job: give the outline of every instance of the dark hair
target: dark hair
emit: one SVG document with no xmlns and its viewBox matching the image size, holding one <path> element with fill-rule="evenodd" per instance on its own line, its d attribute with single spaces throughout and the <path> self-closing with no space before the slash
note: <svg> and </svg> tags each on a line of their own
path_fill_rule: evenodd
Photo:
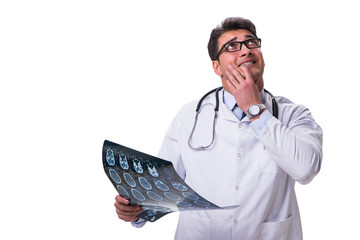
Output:
<svg viewBox="0 0 360 240">
<path fill-rule="evenodd" d="M 218 40 L 220 36 L 224 33 L 228 31 L 241 29 L 245 29 L 249 31 L 257 38 L 255 25 L 249 20 L 244 18 L 238 17 L 233 17 L 229 18 L 226 18 L 222 23 L 212 30 L 208 44 L 208 52 L 211 59 L 212 60 L 217 60 L 214 58 L 216 58 L 218 51 L 219 46 L 218 45 Z"/>
</svg>

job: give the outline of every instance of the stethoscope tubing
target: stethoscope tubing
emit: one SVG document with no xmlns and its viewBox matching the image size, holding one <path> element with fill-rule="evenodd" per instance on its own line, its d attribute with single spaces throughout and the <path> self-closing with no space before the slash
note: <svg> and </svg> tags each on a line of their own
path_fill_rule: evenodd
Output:
<svg viewBox="0 0 360 240">
<path fill-rule="evenodd" d="M 188 141 L 188 145 L 192 150 L 199 151 L 205 150 L 209 148 L 214 142 L 215 138 L 215 124 L 217 119 L 217 115 L 219 108 L 219 91 L 223 89 L 223 87 L 219 87 L 210 91 L 203 96 L 199 101 L 197 105 L 196 110 L 195 121 L 191 132 Z M 213 127 L 213 130 L 212 139 L 209 145 L 197 147 L 193 147 L 191 143 L 194 132 L 196 128 L 199 112 L 200 114 L 200 109 L 202 105 L 203 100 L 208 96 L 215 92 L 216 98 L 215 96 L 216 102 L 214 109 Z M 271 98 L 272 102 L 272 112 L 274 117 L 278 119 L 278 105 L 276 101 L 274 96 L 268 90 L 264 89 L 264 92 L 268 94 Z"/>
</svg>

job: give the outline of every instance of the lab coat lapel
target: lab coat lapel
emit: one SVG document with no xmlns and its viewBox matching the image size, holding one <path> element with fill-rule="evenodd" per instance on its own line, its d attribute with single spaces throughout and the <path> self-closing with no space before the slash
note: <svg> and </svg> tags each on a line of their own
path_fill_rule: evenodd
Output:
<svg viewBox="0 0 360 240">
<path fill-rule="evenodd" d="M 273 114 L 272 101 L 271 97 L 270 95 L 265 93 L 263 89 L 262 93 L 263 93 L 265 97 L 264 96 L 265 101 L 264 105 L 265 105 L 267 110 L 272 114 Z"/>
</svg>

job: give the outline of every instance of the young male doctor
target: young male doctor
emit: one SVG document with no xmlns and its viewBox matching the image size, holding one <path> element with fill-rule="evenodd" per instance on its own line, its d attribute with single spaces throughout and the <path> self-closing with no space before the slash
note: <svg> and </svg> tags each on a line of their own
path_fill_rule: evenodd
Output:
<svg viewBox="0 0 360 240">
<path fill-rule="evenodd" d="M 207 146 L 212 140 L 213 132 L 214 106 L 216 102 L 216 93 L 211 94 L 203 100 L 197 124 L 192 135 L 197 101 L 186 105 L 181 109 L 173 121 L 166 135 L 158 157 L 172 161 L 176 170 L 186 183 L 205 198 L 219 206 L 239 206 L 228 210 L 190 211 L 180 213 L 175 239 L 191 240 L 228 239 L 255 240 L 297 240 L 302 239 L 301 221 L 294 188 L 295 183 L 308 184 L 320 170 L 322 158 L 322 131 L 319 125 L 315 122 L 308 109 L 301 105 L 295 104 L 283 97 L 275 97 L 278 116 L 273 116 L 274 107 L 271 98 L 264 90 L 263 74 L 265 65 L 261 49 L 261 40 L 257 36 L 255 27 L 251 21 L 243 18 L 228 18 L 212 31 L 208 46 L 209 53 L 215 73 L 221 77 L 223 88 L 219 93 L 219 108 L 215 124 L 215 141 L 205 149 L 197 149 L 198 146 Z M 146 223 L 135 216 L 142 210 L 138 206 L 128 206 L 128 201 L 120 196 L 116 196 L 115 208 L 119 218 L 125 221 L 131 221 L 134 226 L 140 227 Z"/>
</svg>

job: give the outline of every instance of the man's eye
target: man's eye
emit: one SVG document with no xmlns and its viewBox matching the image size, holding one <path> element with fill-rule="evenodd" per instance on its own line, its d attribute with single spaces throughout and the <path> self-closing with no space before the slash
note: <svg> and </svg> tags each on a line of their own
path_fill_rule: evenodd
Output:
<svg viewBox="0 0 360 240">
<path fill-rule="evenodd" d="M 233 43 L 228 43 L 226 47 L 227 50 L 230 51 L 236 51 L 240 49 L 240 43 L 235 42 Z"/>
<path fill-rule="evenodd" d="M 259 42 L 258 39 L 251 39 L 246 41 L 246 45 L 250 47 L 250 46 L 257 47 L 259 46 Z"/>
<path fill-rule="evenodd" d="M 253 39 L 250 40 L 249 41 L 248 39 L 247 44 L 252 45 L 256 45 L 256 41 Z"/>
</svg>

